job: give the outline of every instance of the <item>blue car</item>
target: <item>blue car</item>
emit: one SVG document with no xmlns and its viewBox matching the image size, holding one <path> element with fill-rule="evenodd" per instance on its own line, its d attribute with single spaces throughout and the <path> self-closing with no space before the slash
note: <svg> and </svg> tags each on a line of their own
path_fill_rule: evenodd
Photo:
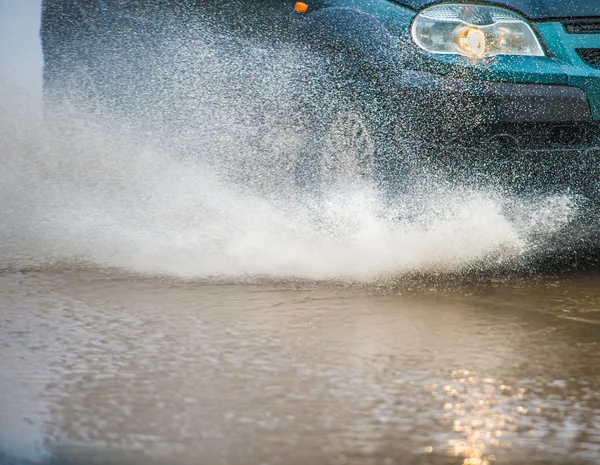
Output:
<svg viewBox="0 0 600 465">
<path fill-rule="evenodd" d="M 99 51 L 108 49 L 127 58 L 122 62 L 136 62 L 129 55 L 137 43 L 148 43 L 179 28 L 189 32 L 201 22 L 240 40 L 259 36 L 273 44 L 290 43 L 328 58 L 327 77 L 305 75 L 315 93 L 298 97 L 301 106 L 309 115 L 306 155 L 298 157 L 298 179 L 323 182 L 351 182 L 356 178 L 371 178 L 393 185 L 415 166 L 432 165 L 466 181 L 476 172 L 508 184 L 517 191 L 531 188 L 552 191 L 568 188 L 590 199 L 598 195 L 600 144 L 600 2 L 596 0 L 509 0 L 488 1 L 376 0 L 257 0 L 253 1 L 233 0 L 44 0 L 41 32 L 45 61 L 46 95 L 70 94 L 75 69 L 88 69 L 87 81 L 100 88 L 116 77 Z"/>
</svg>

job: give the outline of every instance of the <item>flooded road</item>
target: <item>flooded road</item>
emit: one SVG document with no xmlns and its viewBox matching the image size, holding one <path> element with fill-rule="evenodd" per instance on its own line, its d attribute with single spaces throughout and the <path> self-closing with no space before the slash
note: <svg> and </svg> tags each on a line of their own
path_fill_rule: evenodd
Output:
<svg viewBox="0 0 600 465">
<path fill-rule="evenodd" d="M 504 280 L 452 285 L 406 283 L 397 288 L 378 289 L 301 281 L 186 281 L 87 271 L 6 272 L 0 276 L 0 446 L 2 463 L 202 464 L 532 464 L 591 464 L 600 461 L 600 300 L 598 276 Z"/>
</svg>

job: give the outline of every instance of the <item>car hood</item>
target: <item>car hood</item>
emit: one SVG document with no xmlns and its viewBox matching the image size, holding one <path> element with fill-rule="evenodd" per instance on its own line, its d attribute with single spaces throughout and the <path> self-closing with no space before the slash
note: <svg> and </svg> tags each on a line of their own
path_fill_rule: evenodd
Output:
<svg viewBox="0 0 600 465">
<path fill-rule="evenodd" d="M 600 0 L 501 0 L 485 2 L 480 0 L 473 3 L 486 3 L 509 7 L 520 12 L 531 19 L 538 20 L 560 18 L 583 18 L 600 17 Z M 438 0 L 394 0 L 395 2 L 409 7 L 415 9 L 420 9 L 424 7 L 433 5 L 437 3 L 442 3 Z"/>
</svg>

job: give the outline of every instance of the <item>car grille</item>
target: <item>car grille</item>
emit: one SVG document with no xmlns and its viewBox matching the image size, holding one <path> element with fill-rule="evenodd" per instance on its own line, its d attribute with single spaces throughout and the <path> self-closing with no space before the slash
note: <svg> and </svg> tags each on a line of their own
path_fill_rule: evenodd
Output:
<svg viewBox="0 0 600 465">
<path fill-rule="evenodd" d="M 577 49 L 576 51 L 583 61 L 587 63 L 590 67 L 600 68 L 600 48 L 596 48 L 592 49 Z"/>
<path fill-rule="evenodd" d="M 600 19 L 595 19 L 593 20 L 571 21 L 563 23 L 568 34 L 600 34 Z"/>
</svg>

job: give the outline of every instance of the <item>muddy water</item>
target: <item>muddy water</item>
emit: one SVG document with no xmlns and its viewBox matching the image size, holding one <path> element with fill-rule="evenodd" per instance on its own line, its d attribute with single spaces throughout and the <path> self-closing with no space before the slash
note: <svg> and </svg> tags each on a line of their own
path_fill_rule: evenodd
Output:
<svg viewBox="0 0 600 465">
<path fill-rule="evenodd" d="M 464 464 L 597 463 L 600 459 L 600 277 L 553 278 L 483 282 L 442 287 L 438 283 L 380 290 L 293 281 L 236 283 L 139 278 L 106 272 L 8 272 L 0 275 L 0 460 L 7 463 L 198 464 Z"/>
</svg>

